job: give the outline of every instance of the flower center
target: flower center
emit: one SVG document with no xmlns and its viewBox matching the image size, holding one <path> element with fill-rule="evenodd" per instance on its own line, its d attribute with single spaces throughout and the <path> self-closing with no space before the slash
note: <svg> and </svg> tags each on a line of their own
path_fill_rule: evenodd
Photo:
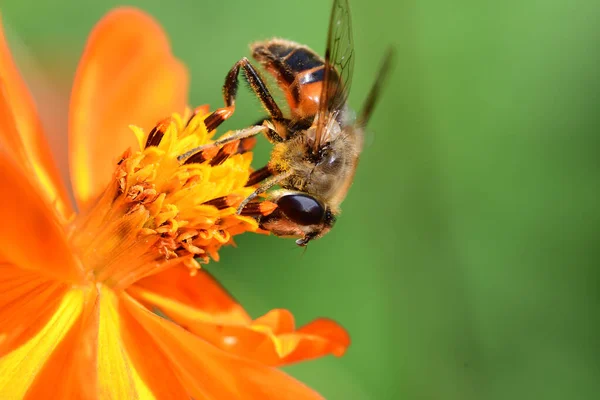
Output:
<svg viewBox="0 0 600 400">
<path fill-rule="evenodd" d="M 206 263 L 211 258 L 218 260 L 218 249 L 223 245 L 232 243 L 232 236 L 247 231 L 256 231 L 258 227 L 251 211 L 236 215 L 236 206 L 255 189 L 246 186 L 250 172 L 251 152 L 246 152 L 245 146 L 231 146 L 225 157 L 210 146 L 211 135 L 206 131 L 203 121 L 208 113 L 208 108 L 200 107 L 188 118 L 176 114 L 160 123 L 147 134 L 137 127 L 131 127 L 138 139 L 139 151 L 126 150 L 117 164 L 111 182 L 91 208 L 80 213 L 68 227 L 69 239 L 91 282 L 100 282 L 116 289 L 123 289 L 142 278 L 181 263 L 189 267 L 192 273 L 201 267 L 196 258 Z M 191 149 L 205 145 L 205 157 L 196 157 L 197 162 L 181 163 L 177 157 Z M 260 205 L 262 213 L 274 204 L 263 201 Z M 247 210 L 257 210 L 256 205 Z"/>
</svg>

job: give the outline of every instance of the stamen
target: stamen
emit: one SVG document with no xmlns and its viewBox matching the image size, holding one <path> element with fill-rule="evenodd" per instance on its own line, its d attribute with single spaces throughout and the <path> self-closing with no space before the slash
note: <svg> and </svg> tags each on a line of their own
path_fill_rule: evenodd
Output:
<svg viewBox="0 0 600 400">
<path fill-rule="evenodd" d="M 210 165 L 215 166 L 222 164 L 226 160 L 232 155 L 236 153 L 239 145 L 239 141 L 235 141 L 224 145 L 221 147 L 215 157 L 211 160 Z"/>
<path fill-rule="evenodd" d="M 201 106 L 200 106 L 195 109 L 194 110 L 192 114 L 188 119 L 186 125 L 186 129 L 190 124 L 198 115 L 202 116 L 203 115 L 207 115 L 210 111 L 210 109 L 208 105 L 203 105 Z"/>
<path fill-rule="evenodd" d="M 145 148 L 152 146 L 158 146 L 160 143 L 167 129 L 173 120 L 170 116 L 169 118 L 165 119 L 157 124 L 150 132 L 146 141 Z"/>
<path fill-rule="evenodd" d="M 216 128 L 233 114 L 233 108 L 225 107 L 215 111 L 206 118 L 204 122 L 206 127 L 207 131 L 212 131 Z"/>
<path fill-rule="evenodd" d="M 255 146 L 257 141 L 256 137 L 248 137 L 248 138 L 241 139 L 239 143 L 239 147 L 237 151 L 238 154 L 243 154 L 252 150 Z"/>
<path fill-rule="evenodd" d="M 278 207 L 275 203 L 268 201 L 264 201 L 260 202 L 256 201 L 255 202 L 251 202 L 246 205 L 241 211 L 240 215 L 245 216 L 264 216 L 268 215 L 274 211 Z"/>
<path fill-rule="evenodd" d="M 240 196 L 235 194 L 230 195 L 221 197 L 213 199 L 202 204 L 206 205 L 210 205 L 215 207 L 219 210 L 221 210 L 229 207 L 233 207 L 241 202 L 244 199 Z"/>
<path fill-rule="evenodd" d="M 218 154 L 221 148 L 214 146 L 210 146 L 205 149 L 199 151 L 187 159 L 184 163 L 185 164 L 199 163 L 200 164 L 205 162 L 205 161 L 214 159 Z"/>
<path fill-rule="evenodd" d="M 245 185 L 247 187 L 253 186 L 271 176 L 272 172 L 269 170 L 268 166 L 264 166 L 264 167 L 254 171 L 250 174 L 249 178 Z"/>
<path fill-rule="evenodd" d="M 201 266 L 193 257 L 199 257 L 201 263 L 208 263 L 209 259 L 218 260 L 218 251 L 222 246 L 233 242 L 233 236 L 246 231 L 258 231 L 258 223 L 251 216 L 266 215 L 276 208 L 275 204 L 268 202 L 249 204 L 242 214 L 238 215 L 235 208 L 253 192 L 253 188 L 245 188 L 243 183 L 248 182 L 251 154 L 242 154 L 252 143 L 246 142 L 242 147 L 239 139 L 220 146 L 213 146 L 203 123 L 208 111 L 205 107 L 198 107 L 190 118 L 175 115 L 162 121 L 146 135 L 140 128 L 132 127 L 142 148 L 136 151 L 129 150 L 123 153 L 116 166 L 112 182 L 92 208 L 78 215 L 69 228 L 69 238 L 87 272 L 97 282 L 101 282 L 115 288 L 122 288 L 144 277 L 155 273 L 174 263 L 182 263 L 193 271 Z M 191 154 L 195 149 L 201 149 L 184 162 L 180 161 L 180 154 Z"/>
</svg>

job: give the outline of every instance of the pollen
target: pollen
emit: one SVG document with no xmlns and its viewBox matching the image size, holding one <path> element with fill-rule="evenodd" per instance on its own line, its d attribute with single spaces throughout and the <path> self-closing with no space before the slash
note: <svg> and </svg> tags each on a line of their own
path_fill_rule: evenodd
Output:
<svg viewBox="0 0 600 400">
<path fill-rule="evenodd" d="M 234 236 L 247 231 L 259 231 L 255 216 L 271 213 L 276 206 L 268 201 L 250 202 L 238 216 L 236 210 L 240 203 L 256 189 L 246 186 L 251 170 L 252 155 L 247 145 L 239 146 L 235 141 L 224 150 L 211 148 L 213 132 L 207 132 L 203 120 L 209 115 L 207 107 L 199 107 L 193 112 L 188 112 L 184 115 L 175 114 L 159 123 L 148 133 L 136 126 L 129 127 L 137 137 L 139 148 L 126 150 L 115 165 L 115 170 L 111 182 L 93 207 L 80 213 L 68 228 L 69 238 L 85 270 L 95 282 L 100 282 L 115 288 L 123 288 L 144 277 L 169 267 L 174 262 L 186 264 L 192 274 L 211 259 L 218 260 L 218 251 L 222 246 L 232 244 Z M 195 162 L 181 162 L 178 156 L 201 146 L 207 148 Z"/>
</svg>

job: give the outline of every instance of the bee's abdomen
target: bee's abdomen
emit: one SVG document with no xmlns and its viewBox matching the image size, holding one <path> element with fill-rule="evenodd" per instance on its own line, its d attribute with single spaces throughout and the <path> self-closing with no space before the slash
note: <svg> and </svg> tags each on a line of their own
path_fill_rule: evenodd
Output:
<svg viewBox="0 0 600 400">
<path fill-rule="evenodd" d="M 283 58 L 284 63 L 293 71 L 299 73 L 319 67 L 323 68 L 324 63 L 322 59 L 318 56 L 308 49 L 304 48 L 297 48 L 293 50 Z"/>
<path fill-rule="evenodd" d="M 269 52 L 270 52 L 281 60 L 291 70 L 298 73 L 325 65 L 324 64 L 324 60 L 318 55 L 307 47 L 291 42 L 287 43 L 277 42 L 269 42 L 266 46 Z"/>
<path fill-rule="evenodd" d="M 254 43 L 251 47 L 253 58 L 260 62 L 276 79 L 285 93 L 293 114 L 301 117 L 314 116 L 317 110 L 325 70 L 324 59 L 307 47 L 297 43 L 280 39 Z"/>
<path fill-rule="evenodd" d="M 253 57 L 262 63 L 267 64 L 271 67 L 277 69 L 284 69 L 288 71 L 278 71 L 282 76 L 287 76 L 290 85 L 298 75 L 302 75 L 300 83 L 309 83 L 322 81 L 324 76 L 324 60 L 318 55 L 310 49 L 297 43 L 281 40 L 273 40 L 271 41 L 255 43 L 253 47 Z"/>
</svg>

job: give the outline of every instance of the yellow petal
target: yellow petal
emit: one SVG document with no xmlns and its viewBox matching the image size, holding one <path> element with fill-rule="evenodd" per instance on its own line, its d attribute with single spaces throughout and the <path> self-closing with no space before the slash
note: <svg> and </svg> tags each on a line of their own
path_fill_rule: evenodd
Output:
<svg viewBox="0 0 600 400">
<path fill-rule="evenodd" d="M 80 290 L 70 290 L 63 297 L 58 308 L 52 317 L 42 329 L 26 343 L 0 359 L 0 399 L 19 399 L 23 398 L 36 376 L 78 319 L 82 311 L 84 300 L 84 293 Z"/>
<path fill-rule="evenodd" d="M 115 399 L 182 399 L 189 398 L 173 372 L 168 367 L 168 361 L 146 332 L 139 324 L 119 303 L 118 297 L 108 288 L 102 287 L 100 291 L 100 315 L 98 339 L 98 381 L 100 398 Z"/>
<path fill-rule="evenodd" d="M 93 400 L 97 398 L 97 372 L 95 362 L 97 353 L 98 312 L 97 293 L 94 287 L 89 287 L 84 293 L 85 297 L 82 312 L 76 322 L 53 352 L 51 357 L 46 361 L 28 390 L 25 399 L 32 400 L 47 398 L 51 392 L 53 398 L 64 400 L 87 399 Z"/>
</svg>

